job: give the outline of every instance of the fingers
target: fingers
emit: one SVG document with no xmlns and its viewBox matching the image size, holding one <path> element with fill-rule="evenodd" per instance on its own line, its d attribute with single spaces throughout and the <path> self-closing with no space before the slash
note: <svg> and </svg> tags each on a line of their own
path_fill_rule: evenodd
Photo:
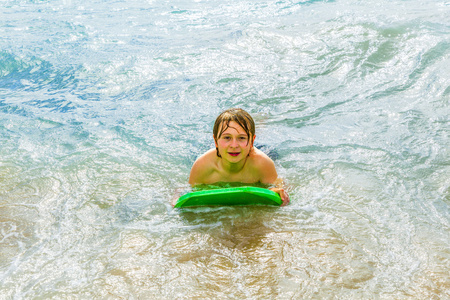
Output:
<svg viewBox="0 0 450 300">
<path fill-rule="evenodd" d="M 282 204 L 281 206 L 285 206 L 289 204 L 290 203 L 290 199 L 288 194 L 283 190 L 281 190 L 282 196 L 280 194 L 283 203 Z"/>
<path fill-rule="evenodd" d="M 272 188 L 271 190 L 279 194 L 282 201 L 282 202 L 281 206 L 285 206 L 289 204 L 290 203 L 290 199 L 289 196 L 285 190 L 281 188 Z"/>
</svg>

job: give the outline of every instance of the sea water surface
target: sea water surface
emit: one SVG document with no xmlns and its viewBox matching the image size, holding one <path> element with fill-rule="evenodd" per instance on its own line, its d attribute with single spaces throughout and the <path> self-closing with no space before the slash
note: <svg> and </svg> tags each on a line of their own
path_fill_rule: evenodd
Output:
<svg viewBox="0 0 450 300">
<path fill-rule="evenodd" d="M 128 0 L 4 0 L 0 2 L 0 299 L 448 299 L 450 295 L 450 166 L 449 162 L 450 40 L 450 2 L 437 0 L 324 1 L 198 0 L 148 1 Z M 187 180 L 192 162 L 213 145 L 212 127 L 217 114 L 230 107 L 241 107 L 252 114 L 257 124 L 256 142 L 275 154 L 275 164 L 289 191 L 292 203 L 286 207 L 232 207 L 177 210 L 170 203 L 177 190 L 188 189 Z"/>
</svg>

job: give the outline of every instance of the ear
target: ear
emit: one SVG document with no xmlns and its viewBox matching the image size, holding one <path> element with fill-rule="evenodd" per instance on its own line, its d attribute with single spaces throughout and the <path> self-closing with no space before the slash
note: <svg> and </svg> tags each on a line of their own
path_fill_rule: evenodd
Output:
<svg viewBox="0 0 450 300">
<path fill-rule="evenodd" d="M 214 144 L 215 142 L 215 147 L 218 148 L 218 146 L 216 138 L 215 138 L 213 134 Z"/>
<path fill-rule="evenodd" d="M 256 135 L 254 135 L 252 139 L 252 146 L 251 144 L 252 148 L 256 137 Z"/>
</svg>

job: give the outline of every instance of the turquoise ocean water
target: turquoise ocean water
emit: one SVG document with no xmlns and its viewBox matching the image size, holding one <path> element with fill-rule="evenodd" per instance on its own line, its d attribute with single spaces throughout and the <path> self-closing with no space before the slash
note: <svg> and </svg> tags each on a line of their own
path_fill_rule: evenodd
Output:
<svg viewBox="0 0 450 300">
<path fill-rule="evenodd" d="M 0 2 L 0 299 L 445 299 L 450 297 L 450 166 L 449 162 L 450 40 L 450 2 L 437 0 L 236 1 L 38 0 L 4 0 Z M 280 176 L 286 180 L 292 203 L 284 208 L 254 207 L 204 209 L 181 211 L 173 209 L 170 202 L 177 189 L 186 189 L 189 170 L 195 158 L 212 146 L 212 126 L 217 114 L 228 107 L 242 107 L 253 115 L 257 124 L 257 142 L 278 153 L 275 162 Z"/>
</svg>

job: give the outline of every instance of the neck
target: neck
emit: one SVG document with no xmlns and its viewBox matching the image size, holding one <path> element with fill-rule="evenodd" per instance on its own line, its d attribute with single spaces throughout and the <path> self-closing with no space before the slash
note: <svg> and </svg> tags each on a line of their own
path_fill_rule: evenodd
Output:
<svg viewBox="0 0 450 300">
<path fill-rule="evenodd" d="M 244 167 L 247 160 L 247 157 L 246 159 L 240 162 L 236 163 L 232 163 L 228 162 L 223 159 L 220 159 L 220 163 L 223 169 L 228 172 L 231 173 L 239 173 Z"/>
</svg>

